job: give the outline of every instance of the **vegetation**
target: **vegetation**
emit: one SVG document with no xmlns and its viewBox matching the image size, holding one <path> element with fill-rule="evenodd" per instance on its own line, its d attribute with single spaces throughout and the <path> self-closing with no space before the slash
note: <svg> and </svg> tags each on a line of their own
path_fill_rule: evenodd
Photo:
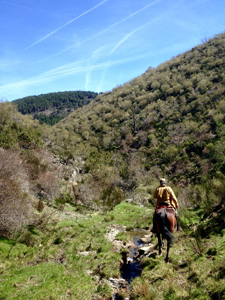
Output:
<svg viewBox="0 0 225 300">
<path fill-rule="evenodd" d="M 17 153 L 0 148 L 0 174 L 1 178 L 0 185 L 0 235 L 6 237 L 18 230 L 27 222 L 30 216 L 31 212 L 30 201 L 29 197 L 26 192 L 27 192 L 28 179 L 24 171 L 21 159 L 20 158 Z"/>
<path fill-rule="evenodd" d="M 0 104 L 0 178 L 0 235 L 6 237 L 10 236 L 18 231 L 23 227 L 36 219 L 34 208 L 38 206 L 38 202 L 44 198 L 48 203 L 55 202 L 54 198 L 58 195 L 60 182 L 56 172 L 56 167 L 51 164 L 52 154 L 43 149 L 42 133 L 45 128 L 41 126 L 29 116 L 25 116 L 16 111 L 16 107 L 13 104 L 5 102 Z"/>
<path fill-rule="evenodd" d="M 32 149 L 36 147 L 41 144 L 41 134 L 37 123 L 33 122 L 32 119 L 27 116 L 26 117 L 17 112 L 15 106 L 10 103 L 4 102 L 6 103 L 1 103 L 0 118 L 0 147 L 7 149 L 14 148 L 28 149 Z"/>
<path fill-rule="evenodd" d="M 221 34 L 154 69 L 150 68 L 141 76 L 107 93 L 99 94 L 81 92 L 70 101 L 71 93 L 41 95 L 42 98 L 32 97 L 10 103 L 0 103 L 0 257 L 0 299 L 65 299 L 88 300 L 113 299 L 110 278 L 119 278 L 123 256 L 128 250 L 134 228 L 150 229 L 155 202 L 152 196 L 161 175 L 166 177 L 179 199 L 182 231 L 175 234 L 177 239 L 172 247 L 170 262 L 166 265 L 162 257 L 146 257 L 142 260 L 143 274 L 131 283 L 130 289 L 122 289 L 117 293 L 121 300 L 128 296 L 131 300 L 168 299 L 225 299 L 224 269 L 225 179 L 225 63 L 224 58 L 225 34 Z M 42 113 L 55 123 L 55 112 L 58 120 L 63 116 L 63 120 L 52 126 L 41 124 L 29 116 Z M 116 229 L 119 235 L 109 238 L 109 233 Z M 115 240 L 120 245 L 119 249 L 112 245 Z M 157 242 L 153 236 L 151 241 L 155 246 Z M 23 108 L 18 112 L 15 103 Z"/>
<path fill-rule="evenodd" d="M 184 215 L 181 216 L 183 232 L 175 233 L 177 240 L 172 246 L 170 263 L 165 264 L 162 257 L 156 257 L 156 259 L 146 258 L 142 261 L 143 269 L 142 278 L 136 278 L 132 285 L 134 299 L 188 299 L 224 299 L 225 293 L 224 270 L 224 221 L 225 213 L 223 207 L 223 212 L 221 211 L 217 214 L 208 218 L 201 218 L 202 213 L 200 209 L 192 211 L 186 210 Z M 209 228 L 214 224 L 215 233 L 209 234 Z M 219 222 L 223 223 L 223 230 L 221 227 L 217 232 L 217 228 Z M 190 220 L 198 221 L 194 225 Z"/>
<path fill-rule="evenodd" d="M 136 190 L 141 188 L 148 190 L 151 182 L 155 185 L 155 179 L 162 175 L 169 178 L 170 182 L 176 184 L 178 194 L 182 188 L 182 201 L 186 203 L 190 197 L 197 202 L 199 190 L 207 195 L 215 190 L 211 182 L 223 182 L 225 157 L 224 149 L 225 137 L 224 113 L 225 93 L 225 64 L 224 59 L 225 35 L 221 34 L 196 47 L 185 53 L 178 56 L 154 69 L 150 68 L 141 76 L 108 93 L 98 95 L 95 100 L 88 105 L 71 113 L 66 119 L 55 125 L 49 133 L 48 137 L 74 155 L 82 155 L 86 160 L 88 172 L 97 185 L 104 186 L 106 178 L 111 181 L 109 185 L 120 188 L 129 197 L 137 197 Z M 218 201 L 222 200 L 221 196 L 213 195 Z M 219 183 L 219 188 L 223 187 Z"/>
<path fill-rule="evenodd" d="M 44 226 L 40 224 L 34 228 L 30 227 L 19 236 L 16 245 L 12 240 L 2 239 L 0 243 L 1 267 L 0 265 L 1 277 L 0 293 L 2 299 L 58 299 L 62 298 L 82 300 L 87 299 L 113 299 L 113 293 L 117 293 L 121 300 L 127 297 L 133 300 L 162 299 L 222 299 L 225 294 L 224 263 L 224 228 L 211 235 L 208 230 L 212 222 L 222 221 L 222 214 L 218 213 L 217 217 L 212 217 L 205 219 L 203 231 L 193 232 L 193 225 L 190 220 L 200 221 L 202 214 L 200 210 L 186 211 L 186 215 L 182 215 L 183 225 L 183 231 L 175 233 L 176 239 L 171 249 L 171 256 L 169 264 L 164 263 L 163 257 L 149 258 L 142 259 L 142 277 L 137 277 L 131 284 L 130 289 L 112 289 L 109 278 L 120 278 L 120 271 L 123 254 L 132 239 L 131 231 L 136 228 L 149 228 L 153 210 L 148 208 L 122 202 L 111 211 L 103 214 L 99 214 L 90 211 L 84 215 L 79 214 L 69 205 L 65 206 L 64 211 L 59 213 Z M 123 246 L 119 252 L 114 247 L 107 237 L 112 228 L 119 228 L 123 233 L 116 236 L 117 242 L 121 241 Z M 151 242 L 156 245 L 156 238 L 152 237 Z"/>
<path fill-rule="evenodd" d="M 58 122 L 62 119 L 66 117 L 70 112 L 89 103 L 97 96 L 97 93 L 88 91 L 89 92 L 82 91 L 64 92 L 44 94 L 37 96 L 31 96 L 12 101 L 17 105 L 19 111 L 23 114 L 31 114 L 36 119 L 38 119 L 41 124 L 46 123 L 52 125 Z"/>
<path fill-rule="evenodd" d="M 123 220 L 118 212 L 122 213 L 126 213 L 126 224 L 130 226 L 134 226 L 136 220 L 142 217 L 143 211 L 140 207 L 132 207 L 129 205 L 123 204 L 108 215 L 101 215 L 91 212 L 87 216 L 82 216 L 72 210 L 72 207 L 66 206 L 65 211 L 60 214 L 60 221 L 57 217 L 45 226 L 41 224 L 35 227 L 35 231 L 30 229 L 20 235 L 16 245 L 13 245 L 11 240 L 2 239 L 0 245 L 1 260 L 3 263 L 0 268 L 2 277 L 0 288 L 1 299 L 31 299 L 58 299 L 63 296 L 66 299 L 78 299 L 76 300 L 91 299 L 93 295 L 111 298 L 111 290 L 106 279 L 120 276 L 120 263 L 121 257 L 120 253 L 114 252 L 112 244 L 108 241 L 105 235 L 109 230 L 108 226 L 114 224 L 121 223 Z M 17 260 L 16 269 L 14 264 Z M 51 213 L 46 210 L 45 213 Z M 70 217 L 67 216 L 71 213 Z"/>
</svg>

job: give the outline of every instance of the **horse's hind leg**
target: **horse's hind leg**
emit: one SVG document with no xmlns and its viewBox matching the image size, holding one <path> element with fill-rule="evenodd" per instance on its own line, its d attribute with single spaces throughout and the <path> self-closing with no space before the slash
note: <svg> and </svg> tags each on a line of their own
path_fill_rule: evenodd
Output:
<svg viewBox="0 0 225 300">
<path fill-rule="evenodd" d="M 162 251 L 161 252 L 162 247 L 162 243 L 160 235 L 160 233 L 157 233 L 158 242 L 159 250 L 159 255 L 161 255 Z"/>
<path fill-rule="evenodd" d="M 167 251 L 166 260 L 165 258 L 166 264 L 169 260 L 169 252 L 171 244 L 171 242 L 169 239 L 167 242 Z"/>
</svg>

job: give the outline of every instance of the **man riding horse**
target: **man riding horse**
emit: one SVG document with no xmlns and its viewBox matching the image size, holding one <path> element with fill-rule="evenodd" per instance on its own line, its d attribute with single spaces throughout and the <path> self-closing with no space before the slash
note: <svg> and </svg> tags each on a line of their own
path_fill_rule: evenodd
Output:
<svg viewBox="0 0 225 300">
<path fill-rule="evenodd" d="M 178 216 L 177 208 L 178 210 L 178 201 L 171 187 L 167 186 L 166 183 L 166 179 L 164 178 L 160 178 L 160 186 L 156 189 L 154 193 L 154 197 L 156 200 L 156 210 L 160 209 L 162 207 L 171 207 L 173 208 L 176 215 L 176 220 Z M 156 232 L 156 231 L 154 227 L 154 221 L 153 223 L 153 227 L 151 231 L 154 233 Z M 177 230 L 179 230 L 179 227 L 177 222 Z"/>
<path fill-rule="evenodd" d="M 167 252 L 165 260 L 167 263 L 169 260 L 169 251 L 171 243 L 174 238 L 172 234 L 176 225 L 178 231 L 177 218 L 177 213 L 176 209 L 178 208 L 178 202 L 176 197 L 172 189 L 168 186 L 166 186 L 166 182 L 165 178 L 160 178 L 160 186 L 155 190 L 154 196 L 157 200 L 156 205 L 156 209 L 153 218 L 153 225 L 152 232 L 157 233 L 159 252 L 160 256 L 162 252 L 162 248 L 164 244 L 164 239 L 168 240 L 167 241 Z"/>
</svg>

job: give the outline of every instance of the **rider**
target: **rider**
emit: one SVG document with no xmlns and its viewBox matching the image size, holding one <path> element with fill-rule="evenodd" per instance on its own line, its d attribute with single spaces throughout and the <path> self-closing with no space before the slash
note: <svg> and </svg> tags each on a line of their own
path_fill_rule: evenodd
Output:
<svg viewBox="0 0 225 300">
<path fill-rule="evenodd" d="M 166 179 L 164 178 L 160 178 L 160 186 L 156 189 L 154 193 L 154 197 L 157 201 L 156 202 L 156 208 L 163 205 L 166 206 L 171 206 L 174 208 L 176 216 L 176 218 L 178 217 L 178 213 L 177 210 L 178 206 L 178 202 L 176 197 L 171 187 L 167 186 L 166 183 Z M 179 230 L 179 227 L 177 222 L 177 230 Z M 152 231 L 153 232 L 155 232 L 154 225 Z"/>
</svg>

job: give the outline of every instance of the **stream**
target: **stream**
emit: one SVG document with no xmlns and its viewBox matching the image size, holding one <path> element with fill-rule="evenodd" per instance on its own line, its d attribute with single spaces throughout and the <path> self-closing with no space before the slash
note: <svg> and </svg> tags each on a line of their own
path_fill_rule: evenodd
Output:
<svg viewBox="0 0 225 300">
<path fill-rule="evenodd" d="M 123 263 L 120 270 L 122 279 L 125 283 L 126 284 L 128 289 L 131 282 L 137 277 L 141 276 L 142 272 L 141 262 L 139 258 L 141 253 L 140 247 L 141 248 L 147 245 L 141 241 L 142 237 L 146 235 L 148 233 L 144 230 L 138 229 L 130 233 L 132 234 L 133 246 L 129 248 L 129 253 L 125 252 L 125 251 L 121 253 L 122 257 Z M 120 300 L 122 299 L 118 292 L 113 295 L 114 299 L 115 300 Z M 125 299 L 129 300 L 129 297 Z"/>
<path fill-rule="evenodd" d="M 144 245 L 140 240 L 141 237 L 139 236 L 134 236 L 133 239 L 134 247 L 131 247 L 129 250 L 129 254 L 127 258 L 127 253 L 123 254 L 122 252 L 122 258 L 124 262 L 124 263 L 121 268 L 121 274 L 122 278 L 126 280 L 130 284 L 132 280 L 139 276 L 141 276 L 142 270 L 141 266 L 140 261 L 136 258 L 138 255 L 139 254 L 137 250 L 142 246 L 144 246 Z"/>
</svg>

